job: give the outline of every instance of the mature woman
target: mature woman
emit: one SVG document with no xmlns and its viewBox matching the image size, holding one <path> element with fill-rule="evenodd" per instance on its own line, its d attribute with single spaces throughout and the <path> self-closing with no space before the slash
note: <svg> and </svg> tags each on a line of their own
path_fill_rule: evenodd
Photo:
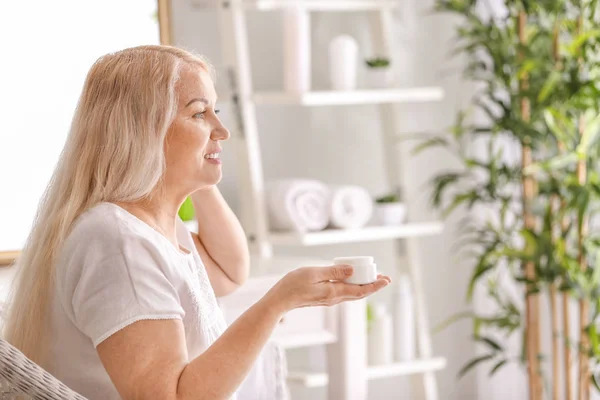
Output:
<svg viewBox="0 0 600 400">
<path fill-rule="evenodd" d="M 173 47 L 147 46 L 128 49 L 99 58 L 88 74 L 64 150 L 41 206 L 32 232 L 19 261 L 20 272 L 5 330 L 7 339 L 69 386 L 91 399 L 224 399 L 233 397 L 280 318 L 291 309 L 308 306 L 329 305 L 364 297 L 386 286 L 390 280 L 385 276 L 369 286 L 354 286 L 340 282 L 352 273 L 350 266 L 304 267 L 289 273 L 260 300 L 227 329 L 215 298 L 232 292 L 246 280 L 250 263 L 243 230 L 215 186 L 221 177 L 220 143 L 230 135 L 218 119 L 215 104 L 217 99 L 208 64 L 200 58 Z M 192 196 L 200 223 L 198 235 L 189 233 L 176 214 L 186 197 Z"/>
</svg>

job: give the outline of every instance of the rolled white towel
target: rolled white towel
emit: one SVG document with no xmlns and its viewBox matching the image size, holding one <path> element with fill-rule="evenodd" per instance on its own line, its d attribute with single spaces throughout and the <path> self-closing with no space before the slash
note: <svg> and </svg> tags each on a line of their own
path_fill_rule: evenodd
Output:
<svg viewBox="0 0 600 400">
<path fill-rule="evenodd" d="M 373 201 L 367 190 L 362 187 L 349 185 L 347 186 L 335 186 L 331 187 L 330 210 L 330 226 L 334 228 L 345 229 L 359 228 L 365 226 L 371 218 L 373 213 Z"/>
<path fill-rule="evenodd" d="M 329 200 L 330 192 L 327 186 L 319 181 L 298 179 L 273 181 L 267 185 L 266 198 L 271 229 L 276 230 L 303 232 L 323 230 L 329 224 Z"/>
</svg>

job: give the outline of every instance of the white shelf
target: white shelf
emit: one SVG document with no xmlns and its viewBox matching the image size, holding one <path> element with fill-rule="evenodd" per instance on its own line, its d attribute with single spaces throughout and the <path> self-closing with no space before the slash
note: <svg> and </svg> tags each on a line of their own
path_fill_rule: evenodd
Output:
<svg viewBox="0 0 600 400">
<path fill-rule="evenodd" d="M 332 333 L 328 331 L 323 331 L 320 332 L 292 334 L 286 333 L 280 337 L 276 334 L 272 336 L 271 340 L 284 349 L 288 349 L 306 347 L 335 343 L 337 341 L 337 337 Z"/>
<path fill-rule="evenodd" d="M 341 91 L 317 91 L 302 93 L 270 92 L 258 92 L 254 97 L 254 101 L 258 104 L 287 105 L 318 106 L 348 105 L 369 104 L 396 103 L 414 103 L 438 101 L 443 99 L 444 93 L 442 88 L 436 87 L 423 87 L 419 88 L 406 88 L 371 90 Z"/>
<path fill-rule="evenodd" d="M 328 377 L 327 373 L 312 373 L 289 371 L 287 377 L 287 382 L 290 383 L 300 385 L 307 388 L 314 388 L 327 386 L 328 382 Z"/>
<path fill-rule="evenodd" d="M 310 11 L 336 11 L 341 12 L 358 11 L 379 10 L 398 7 L 398 0 L 299 0 L 240 0 L 245 9 L 263 11 L 278 10 L 292 6 L 297 6 Z M 215 8 L 227 2 L 231 4 L 231 0 L 227 1 L 223 0 L 191 0 L 194 6 L 205 8 Z"/>
<path fill-rule="evenodd" d="M 382 0 L 304 0 L 300 1 L 292 0 L 245 0 L 245 8 L 254 9 L 263 11 L 280 9 L 296 5 L 307 10 L 314 11 L 335 11 L 342 12 L 359 11 L 378 10 L 398 7 L 398 1 Z"/>
<path fill-rule="evenodd" d="M 413 374 L 436 371 L 441 370 L 446 367 L 447 362 L 445 358 L 440 357 L 424 360 L 417 360 L 410 362 L 404 362 L 378 366 L 369 366 L 367 369 L 367 378 L 371 380 Z M 309 388 L 322 387 L 328 385 L 328 377 L 327 373 L 310 373 L 289 371 L 287 379 L 289 383 L 297 384 Z"/>
<path fill-rule="evenodd" d="M 367 370 L 367 375 L 368 379 L 376 379 L 427 372 L 437 371 L 445 368 L 447 363 L 445 358 L 441 357 L 434 358 L 423 360 L 417 360 L 410 362 L 404 362 L 378 366 L 370 366 Z"/>
<path fill-rule="evenodd" d="M 318 232 L 305 233 L 285 232 L 274 232 L 270 234 L 270 242 L 274 245 L 294 245 L 307 246 L 324 245 L 346 243 L 375 241 L 414 237 L 429 236 L 436 235 L 442 232 L 444 227 L 443 223 L 439 222 L 428 222 L 426 223 L 409 223 L 397 226 L 381 226 L 367 227 L 359 229 L 349 229 L 345 230 L 335 229 L 326 230 Z"/>
</svg>

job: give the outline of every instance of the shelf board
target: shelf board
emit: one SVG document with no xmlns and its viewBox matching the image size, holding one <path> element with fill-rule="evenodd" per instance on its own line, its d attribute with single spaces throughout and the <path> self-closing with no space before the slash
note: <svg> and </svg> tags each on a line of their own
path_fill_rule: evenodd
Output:
<svg viewBox="0 0 600 400">
<path fill-rule="evenodd" d="M 389 9 L 398 7 L 398 1 L 382 0 L 303 0 L 299 1 L 295 0 L 245 0 L 245 8 L 260 10 L 260 11 L 275 10 L 294 6 L 311 11 L 335 11 L 340 12 L 361 11 Z"/>
<path fill-rule="evenodd" d="M 371 90 L 339 91 L 317 91 L 302 93 L 270 92 L 259 92 L 254 96 L 254 100 L 257 104 L 286 105 L 319 106 L 350 105 L 369 104 L 398 103 L 414 103 L 438 101 L 442 99 L 444 95 L 443 89 L 439 87 L 423 87 L 419 88 L 402 88 Z"/>
<path fill-rule="evenodd" d="M 387 365 L 375 366 L 369 366 L 367 369 L 367 377 L 369 380 L 400 376 L 428 372 L 432 372 L 444 369 L 447 363 L 445 358 L 441 357 L 437 357 L 429 359 L 395 363 Z M 308 388 L 322 387 L 328 385 L 328 377 L 327 373 L 313 373 L 290 371 L 287 378 L 288 382 L 301 385 Z"/>
<path fill-rule="evenodd" d="M 241 0 L 243 7 L 249 10 L 266 11 L 279 10 L 290 7 L 298 7 L 310 11 L 331 11 L 342 12 L 359 11 L 378 10 L 398 8 L 398 0 Z M 232 2 L 229 0 L 192 0 L 192 4 L 197 7 L 206 8 L 215 8 Z"/>
<path fill-rule="evenodd" d="M 395 226 L 370 226 L 358 229 L 328 229 L 323 231 L 306 233 L 286 232 L 271 232 L 269 236 L 269 240 L 271 244 L 279 246 L 311 246 L 387 240 L 414 237 L 431 236 L 439 234 L 443 231 L 444 227 L 443 223 L 439 222 L 424 222 L 422 223 L 411 223 Z M 271 265 L 277 265 L 279 271 L 287 269 L 282 267 L 282 260 L 276 259 L 261 260 L 261 270 L 272 270 Z M 197 221 L 184 222 L 190 231 L 197 232 Z M 301 258 L 294 258 L 292 256 L 286 264 L 297 264 Z"/>
<path fill-rule="evenodd" d="M 328 373 L 309 373 L 305 372 L 289 371 L 287 375 L 287 382 L 295 384 L 300 385 L 307 388 L 314 388 L 327 386 L 328 382 Z"/>
<path fill-rule="evenodd" d="M 270 235 L 270 243 L 281 246 L 286 245 L 295 245 L 306 246 L 325 245 L 345 243 L 364 242 L 397 239 L 402 238 L 428 236 L 439 234 L 443 231 L 444 225 L 440 222 L 428 222 L 424 223 L 409 223 L 397 226 L 371 226 L 359 229 L 332 229 L 316 232 L 305 233 L 285 232 L 272 232 Z"/>
<path fill-rule="evenodd" d="M 413 374 L 436 371 L 444 369 L 447 363 L 446 359 L 442 357 L 430 358 L 432 359 L 417 360 L 409 362 L 403 362 L 377 366 L 369 366 L 367 370 L 367 375 L 368 379 L 376 379 Z"/>
<path fill-rule="evenodd" d="M 337 341 L 337 337 L 332 333 L 328 331 L 320 331 L 322 332 L 304 333 L 294 334 L 286 333 L 280 337 L 275 333 L 270 340 L 285 349 L 300 348 L 334 343 Z"/>
</svg>

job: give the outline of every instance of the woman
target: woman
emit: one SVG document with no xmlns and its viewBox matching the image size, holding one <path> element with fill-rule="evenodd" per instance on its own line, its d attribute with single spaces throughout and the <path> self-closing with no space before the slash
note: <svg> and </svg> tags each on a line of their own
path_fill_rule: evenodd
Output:
<svg viewBox="0 0 600 400">
<path fill-rule="evenodd" d="M 244 283 L 248 275 L 249 259 L 244 233 L 215 186 L 221 178 L 220 142 L 230 136 L 217 117 L 216 96 L 208 64 L 202 59 L 173 47 L 141 46 L 101 57 L 89 71 L 61 159 L 40 208 L 34 228 L 20 259 L 20 274 L 6 328 L 7 339 L 75 390 L 92 399 L 225 399 L 233 396 L 279 320 L 287 311 L 299 307 L 334 304 L 367 296 L 389 284 L 387 276 L 370 285 L 354 286 L 339 282 L 351 274 L 351 267 L 301 268 L 286 275 L 265 296 L 227 329 L 214 297 L 228 294 Z M 186 197 L 192 195 L 200 223 L 198 235 L 188 233 L 176 213 Z"/>
</svg>

